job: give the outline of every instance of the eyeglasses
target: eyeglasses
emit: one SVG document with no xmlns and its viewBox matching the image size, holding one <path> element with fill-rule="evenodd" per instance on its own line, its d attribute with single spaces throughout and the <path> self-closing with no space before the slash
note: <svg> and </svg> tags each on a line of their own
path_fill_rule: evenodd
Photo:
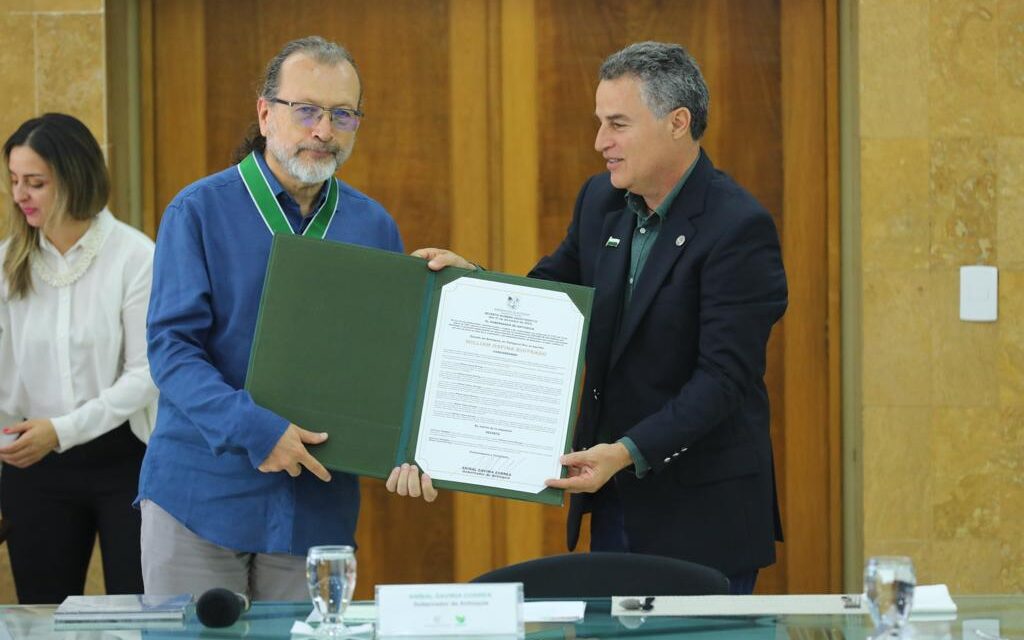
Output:
<svg viewBox="0 0 1024 640">
<path fill-rule="evenodd" d="M 271 102 L 291 107 L 293 122 L 309 129 L 317 126 L 324 114 L 327 113 L 333 128 L 340 131 L 354 131 L 358 129 L 363 112 L 340 107 L 328 108 L 308 103 L 288 101 L 276 98 L 270 98 Z"/>
</svg>

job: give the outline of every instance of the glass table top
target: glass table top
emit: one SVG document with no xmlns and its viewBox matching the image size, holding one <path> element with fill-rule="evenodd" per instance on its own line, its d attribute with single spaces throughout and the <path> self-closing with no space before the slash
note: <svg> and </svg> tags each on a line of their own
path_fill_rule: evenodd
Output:
<svg viewBox="0 0 1024 640">
<path fill-rule="evenodd" d="M 573 623 L 526 623 L 526 639 L 639 638 L 686 638 L 696 640 L 725 639 L 858 640 L 872 637 L 871 621 L 867 615 L 783 615 L 684 617 L 661 616 L 621 618 L 611 616 L 609 599 L 588 599 L 585 620 Z M 50 638 L 71 640 L 109 639 L 214 638 L 288 638 L 294 620 L 304 620 L 312 606 L 305 602 L 258 602 L 232 627 L 220 629 L 203 628 L 190 608 L 184 622 L 168 628 L 139 626 L 125 629 L 90 629 L 54 630 L 52 616 L 56 606 L 0 606 L 0 640 Z M 1000 637 L 1010 640 L 1024 640 L 1024 594 L 1018 595 L 955 596 L 958 612 L 955 619 L 932 621 L 914 621 L 904 637 L 917 639 L 956 640 L 994 640 L 971 630 L 976 619 L 998 620 Z M 369 638 L 369 633 L 358 637 Z"/>
</svg>

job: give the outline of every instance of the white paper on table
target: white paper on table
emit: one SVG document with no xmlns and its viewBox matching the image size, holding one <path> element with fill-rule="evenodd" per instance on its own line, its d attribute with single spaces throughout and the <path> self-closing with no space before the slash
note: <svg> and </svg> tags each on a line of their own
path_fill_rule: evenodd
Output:
<svg viewBox="0 0 1024 640">
<path fill-rule="evenodd" d="M 910 615 L 910 619 L 920 621 L 933 620 L 954 619 L 957 612 L 957 606 L 951 597 L 946 584 L 937 584 L 935 585 L 919 585 L 915 587 L 912 606 Z"/>
<path fill-rule="evenodd" d="M 622 608 L 621 603 L 626 597 L 613 596 L 611 614 L 615 616 L 726 616 L 762 615 L 791 615 L 810 614 L 825 615 L 866 614 L 867 609 L 863 599 L 858 607 L 849 607 L 842 594 L 809 594 L 805 595 L 725 595 L 703 596 L 657 596 L 650 611 Z"/>
<path fill-rule="evenodd" d="M 524 622 L 570 622 L 584 619 L 586 601 L 539 601 L 537 602 L 525 602 L 523 608 Z M 376 618 L 376 606 L 372 603 L 353 603 L 347 607 L 344 616 L 346 622 L 352 624 L 364 622 L 373 622 Z M 319 613 L 314 609 L 306 619 L 307 624 L 321 621 Z"/>
<path fill-rule="evenodd" d="M 373 622 L 376 618 L 376 605 L 372 602 L 362 602 L 358 603 L 350 603 L 345 609 L 343 616 L 343 620 L 346 625 L 354 625 L 360 623 Z M 318 610 L 314 607 L 304 622 L 311 624 L 321 622 L 322 618 Z"/>
<path fill-rule="evenodd" d="M 585 614 L 586 601 L 538 601 L 536 602 L 525 602 L 523 606 L 524 622 L 572 622 L 582 620 Z"/>
<path fill-rule="evenodd" d="M 316 636 L 316 629 L 307 622 L 295 620 L 289 634 L 295 636 Z M 372 634 L 373 628 L 373 624 L 365 624 L 357 626 L 348 626 L 343 637 L 356 636 L 367 634 Z"/>
<path fill-rule="evenodd" d="M 585 318 L 566 293 L 472 278 L 460 278 L 442 287 L 417 438 L 415 461 L 432 478 L 537 494 L 545 488 L 544 480 L 560 476 L 559 458 L 565 449 Z"/>
<path fill-rule="evenodd" d="M 612 616 L 718 616 L 741 615 L 796 615 L 807 614 L 828 615 L 865 614 L 869 612 L 865 597 L 858 595 L 861 600 L 859 607 L 847 607 L 843 595 L 833 594 L 809 594 L 801 595 L 656 596 L 651 611 L 622 609 L 621 604 L 623 597 L 612 597 Z M 910 616 L 911 620 L 925 620 L 948 619 L 956 614 L 956 605 L 950 596 L 946 584 L 933 585 L 921 585 L 916 587 Z"/>
<path fill-rule="evenodd" d="M 351 603 L 345 610 L 343 617 L 346 623 L 358 623 L 373 622 L 376 618 L 376 605 L 372 602 L 364 602 L 360 603 Z"/>
</svg>

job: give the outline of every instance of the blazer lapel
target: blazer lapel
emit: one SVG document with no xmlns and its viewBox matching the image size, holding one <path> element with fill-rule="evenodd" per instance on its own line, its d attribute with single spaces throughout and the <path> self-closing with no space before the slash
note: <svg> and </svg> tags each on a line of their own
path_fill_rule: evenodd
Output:
<svg viewBox="0 0 1024 640">
<path fill-rule="evenodd" d="M 630 245 L 635 217 L 626 208 L 608 213 L 605 218 L 601 237 L 604 244 L 598 251 L 594 276 L 595 296 L 591 315 L 590 340 L 587 366 L 589 371 L 603 378 L 614 337 L 617 333 L 624 286 L 629 263 Z M 594 341 L 599 337 L 603 342 Z"/>
<path fill-rule="evenodd" d="M 692 220 L 703 212 L 706 187 L 714 169 L 702 149 L 697 165 L 675 200 L 661 228 L 641 273 L 612 351 L 609 368 L 614 365 L 628 344 L 655 297 L 674 265 L 690 244 L 698 231 Z"/>
</svg>

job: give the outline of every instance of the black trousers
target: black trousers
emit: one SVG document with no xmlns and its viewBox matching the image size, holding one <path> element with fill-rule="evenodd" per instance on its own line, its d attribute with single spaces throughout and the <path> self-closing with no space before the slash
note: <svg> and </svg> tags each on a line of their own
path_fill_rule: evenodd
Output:
<svg viewBox="0 0 1024 640">
<path fill-rule="evenodd" d="M 0 509 L 11 528 L 7 542 L 18 599 L 21 604 L 59 604 L 67 595 L 82 595 L 95 538 L 99 534 L 106 591 L 110 594 L 143 592 L 140 559 L 140 512 L 131 506 L 137 494 L 139 473 L 145 448 L 126 423 L 106 434 L 60 454 L 53 452 L 25 470 L 4 464 L 0 481 Z"/>
<path fill-rule="evenodd" d="M 614 486 L 605 485 L 594 497 L 594 502 L 591 513 L 591 551 L 627 552 L 631 550 L 625 529 L 624 516 L 620 500 Z M 753 593 L 759 571 L 756 569 L 752 571 L 728 576 L 731 595 L 749 595 Z"/>
</svg>

